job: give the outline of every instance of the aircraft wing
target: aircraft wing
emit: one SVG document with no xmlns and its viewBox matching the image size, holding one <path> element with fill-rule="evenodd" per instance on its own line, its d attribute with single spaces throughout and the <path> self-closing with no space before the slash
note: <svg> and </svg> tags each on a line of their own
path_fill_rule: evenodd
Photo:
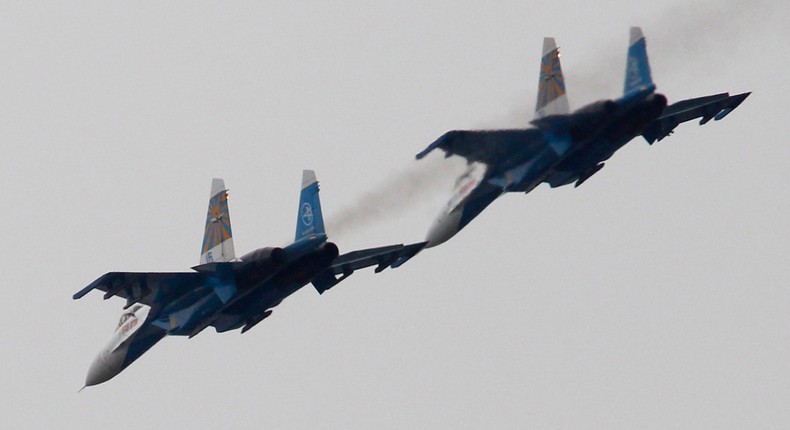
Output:
<svg viewBox="0 0 790 430">
<path fill-rule="evenodd" d="M 167 273 L 109 272 L 97 279 L 73 296 L 75 300 L 82 297 L 92 290 L 97 289 L 105 292 L 104 298 L 105 300 L 113 296 L 119 296 L 125 298 L 127 302 L 124 308 L 127 308 L 135 303 L 139 302 L 154 308 L 175 298 L 192 289 L 206 280 L 209 275 L 202 273 L 183 272 Z"/>
<path fill-rule="evenodd" d="M 671 134 L 675 128 L 681 123 L 701 117 L 700 126 L 713 119 L 717 121 L 722 119 L 741 104 L 751 93 L 747 92 L 732 96 L 727 93 L 713 95 L 680 101 L 666 107 L 662 115 L 646 128 L 642 135 L 650 144 L 661 140 Z"/>
<path fill-rule="evenodd" d="M 331 266 L 312 281 L 313 285 L 320 294 L 329 289 L 349 276 L 355 271 L 364 268 L 376 265 L 375 273 L 380 272 L 402 258 L 411 258 L 425 246 L 427 242 L 421 242 L 408 245 L 401 244 L 361 250 L 350 252 L 337 257 Z M 340 275 L 339 279 L 336 275 Z"/>
<path fill-rule="evenodd" d="M 421 159 L 437 148 L 445 151 L 445 157 L 456 155 L 466 158 L 468 162 L 480 162 L 492 165 L 507 159 L 513 154 L 526 150 L 539 151 L 544 145 L 541 131 L 534 129 L 525 129 L 521 130 L 489 130 L 477 131 L 455 130 L 447 132 L 431 144 L 424 150 L 417 154 L 416 158 Z"/>
</svg>

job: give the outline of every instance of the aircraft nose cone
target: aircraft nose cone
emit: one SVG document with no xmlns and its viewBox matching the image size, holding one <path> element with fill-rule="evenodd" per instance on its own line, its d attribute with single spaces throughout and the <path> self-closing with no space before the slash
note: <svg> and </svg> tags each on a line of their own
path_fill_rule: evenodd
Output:
<svg viewBox="0 0 790 430">
<path fill-rule="evenodd" d="M 117 375 L 121 370 L 122 361 L 123 355 L 116 352 L 110 353 L 103 351 L 94 360 L 89 368 L 85 383 L 86 386 L 91 386 L 100 384 L 107 381 Z"/>
<path fill-rule="evenodd" d="M 460 220 L 462 211 L 457 208 L 449 213 L 439 217 L 435 220 L 430 228 L 426 238 L 427 243 L 425 248 L 430 248 L 445 242 L 455 235 L 460 229 Z"/>
</svg>

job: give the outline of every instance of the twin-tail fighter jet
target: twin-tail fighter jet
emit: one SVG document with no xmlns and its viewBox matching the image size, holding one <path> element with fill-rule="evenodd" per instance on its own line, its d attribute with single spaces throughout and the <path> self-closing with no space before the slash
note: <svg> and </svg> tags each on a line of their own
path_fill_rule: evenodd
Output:
<svg viewBox="0 0 790 430">
<path fill-rule="evenodd" d="M 604 166 L 604 162 L 629 141 L 641 134 L 650 145 L 666 137 L 681 123 L 699 118 L 701 126 L 712 119 L 721 120 L 742 103 L 750 92 L 731 96 L 725 93 L 680 101 L 668 106 L 666 96 L 657 93 L 651 76 L 644 35 L 639 27 L 631 27 L 623 95 L 615 100 L 600 100 L 570 113 L 560 61 L 560 55 L 553 38 L 545 38 L 540 68 L 536 115 L 531 128 L 494 130 L 456 130 L 447 132 L 415 157 L 421 159 L 437 148 L 443 150 L 446 157 L 458 155 L 467 159 L 469 169 L 457 180 L 454 195 L 428 231 L 426 247 L 436 246 L 448 240 L 464 227 L 498 197 L 508 192 L 529 192 L 541 183 L 556 187 L 573 183 L 578 187 Z M 397 267 L 414 255 L 406 255 L 392 266 Z"/>
<path fill-rule="evenodd" d="M 95 359 L 89 369 L 85 385 L 90 386 L 102 383 L 114 377 L 167 335 L 193 337 L 209 326 L 213 326 L 219 333 L 241 328 L 242 334 L 270 315 L 273 307 L 308 283 L 312 283 L 320 294 L 337 284 L 358 269 L 376 265 L 376 271 L 382 270 L 404 255 L 412 253 L 416 245 L 395 245 L 356 251 L 340 256 L 337 245 L 327 240 L 319 197 L 319 186 L 313 171 L 304 170 L 297 220 L 295 241 L 288 246 L 260 248 L 239 258 L 235 257 L 226 190 L 222 179 L 213 179 L 199 265 L 193 267 L 194 272 L 157 273 L 110 272 L 102 276 L 72 297 L 78 299 L 95 289 L 103 291 L 105 300 L 116 295 L 126 299 L 125 310 L 111 340 Z"/>
</svg>

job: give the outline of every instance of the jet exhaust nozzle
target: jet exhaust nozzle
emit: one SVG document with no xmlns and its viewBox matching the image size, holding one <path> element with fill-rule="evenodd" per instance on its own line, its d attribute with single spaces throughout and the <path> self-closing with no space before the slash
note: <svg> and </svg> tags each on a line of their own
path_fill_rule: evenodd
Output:
<svg viewBox="0 0 790 430">
<path fill-rule="evenodd" d="M 331 242 L 328 242 L 323 245 L 322 250 L 326 259 L 329 261 L 334 261 L 339 255 L 339 250 L 337 245 Z"/>
<path fill-rule="evenodd" d="M 268 247 L 266 248 L 261 248 L 244 255 L 241 259 L 244 265 L 240 272 L 247 276 L 255 275 L 261 277 L 267 276 L 283 267 L 288 261 L 287 253 L 282 248 L 276 247 Z"/>
</svg>

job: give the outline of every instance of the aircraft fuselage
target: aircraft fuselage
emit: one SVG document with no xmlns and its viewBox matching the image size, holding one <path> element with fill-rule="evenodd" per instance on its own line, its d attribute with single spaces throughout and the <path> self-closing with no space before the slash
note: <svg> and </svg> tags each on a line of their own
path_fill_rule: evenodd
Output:
<svg viewBox="0 0 790 430">
<path fill-rule="evenodd" d="M 661 94 L 650 93 L 644 97 L 631 101 L 627 99 L 609 101 L 610 112 L 600 114 L 596 125 L 589 124 L 590 132 L 585 132 L 585 127 L 578 127 L 572 148 L 560 162 L 555 165 L 545 180 L 553 187 L 561 186 L 575 182 L 579 185 L 603 167 L 601 163 L 607 160 L 618 150 L 633 139 L 643 133 L 645 129 L 659 117 L 666 107 L 667 102 L 666 97 Z"/>
<path fill-rule="evenodd" d="M 105 382 L 118 374 L 167 335 L 182 336 L 193 336 L 212 324 L 220 332 L 255 325 L 271 313 L 270 309 L 308 283 L 331 264 L 338 254 L 337 246 L 326 240 L 326 235 L 317 235 L 304 239 L 282 249 L 283 254 L 273 258 L 278 248 L 264 248 L 248 254 L 235 263 L 235 271 L 224 274 L 222 270 L 231 266 L 217 266 L 215 274 L 210 275 L 208 281 L 160 309 L 139 307 L 123 316 L 129 320 L 119 325 L 112 339 L 101 351 L 91 364 L 86 382 L 88 386 Z M 230 297 L 224 297 L 223 290 L 230 284 L 235 285 L 235 293 Z M 268 257 L 255 260 L 256 253 Z"/>
<path fill-rule="evenodd" d="M 535 121 L 536 128 L 507 130 L 451 132 L 456 139 L 505 142 L 508 148 L 515 148 L 497 159 L 495 153 L 489 162 L 482 167 L 471 164 L 449 202 L 433 223 L 426 238 L 429 248 L 443 243 L 452 237 L 502 194 L 509 192 L 529 192 L 546 180 L 553 180 L 552 187 L 586 179 L 599 169 L 599 163 L 609 158 L 621 147 L 638 135 L 659 116 L 666 106 L 666 98 L 660 94 L 655 94 L 650 90 L 617 100 L 603 100 L 587 105 L 568 115 L 552 115 Z M 476 178 L 471 186 L 466 177 Z"/>
</svg>

